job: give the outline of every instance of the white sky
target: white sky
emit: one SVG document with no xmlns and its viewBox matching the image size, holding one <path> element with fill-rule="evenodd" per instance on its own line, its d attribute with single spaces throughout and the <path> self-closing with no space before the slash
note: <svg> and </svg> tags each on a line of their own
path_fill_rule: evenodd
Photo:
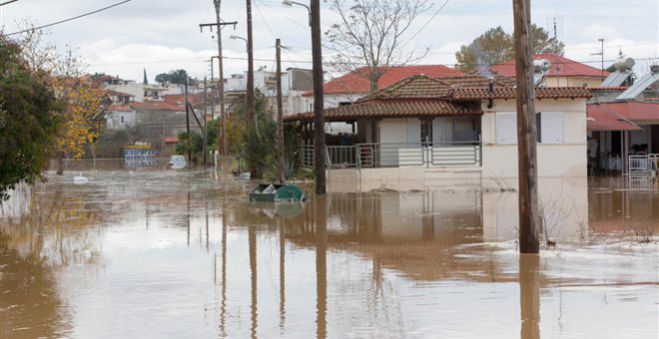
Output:
<svg viewBox="0 0 659 339">
<path fill-rule="evenodd" d="M 69 44 L 88 62 L 90 72 L 103 72 L 140 81 L 145 67 L 152 82 L 156 74 L 179 68 L 187 69 L 191 75 L 202 78 L 210 75 L 209 57 L 216 54 L 216 43 L 210 31 L 200 32 L 198 24 L 214 22 L 213 0 L 134 0 L 128 3 L 97 14 L 50 28 L 50 38 L 60 49 Z M 532 0 L 533 22 L 551 31 L 554 16 L 558 23 L 558 36 L 566 45 L 566 56 L 599 67 L 600 57 L 591 55 L 601 49 L 597 38 L 605 38 L 605 59 L 614 60 L 620 48 L 628 56 L 638 59 L 659 58 L 659 0 Z M 512 33 L 512 0 L 450 0 L 442 12 L 432 18 L 444 0 L 432 0 L 434 7 L 419 17 L 409 33 L 407 49 L 416 48 L 421 52 L 427 47 L 432 51 L 419 63 L 454 65 L 455 51 L 489 28 L 500 25 Z M 279 0 L 253 0 L 253 21 L 255 58 L 270 60 L 274 58 L 274 40 L 278 36 L 289 49 L 283 53 L 282 59 L 298 61 L 284 63 L 284 67 L 301 67 L 310 68 L 311 64 L 299 61 L 310 61 L 310 33 L 308 29 L 306 10 L 300 7 L 284 7 Z M 0 23 L 8 34 L 17 30 L 17 21 L 29 19 L 39 26 L 71 17 L 119 2 L 119 0 L 20 0 L 15 3 L 0 7 Z M 231 34 L 245 36 L 245 2 L 241 0 L 223 0 L 223 20 L 240 22 L 236 29 L 224 28 L 225 57 L 246 58 L 244 41 L 228 39 Z M 245 60 L 225 60 L 225 74 L 241 73 L 246 67 Z M 324 5 L 321 21 L 324 29 L 335 22 L 336 18 Z M 650 61 L 637 59 L 637 72 L 643 72 Z M 255 67 L 274 67 L 273 61 L 255 61 Z"/>
</svg>

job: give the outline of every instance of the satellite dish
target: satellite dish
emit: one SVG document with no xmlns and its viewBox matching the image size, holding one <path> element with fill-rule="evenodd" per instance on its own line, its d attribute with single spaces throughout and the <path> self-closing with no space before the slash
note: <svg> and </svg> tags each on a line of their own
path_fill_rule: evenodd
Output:
<svg viewBox="0 0 659 339">
<path fill-rule="evenodd" d="M 171 168 L 175 170 L 179 170 L 184 168 L 187 166 L 187 162 L 184 156 L 180 155 L 174 155 L 170 157 L 170 159 L 169 163 Z"/>
<path fill-rule="evenodd" d="M 552 65 L 550 61 L 546 59 L 538 59 L 540 60 L 535 60 L 533 61 L 534 69 L 534 83 L 535 85 L 539 85 L 540 83 L 548 73 L 551 68 Z"/>
</svg>

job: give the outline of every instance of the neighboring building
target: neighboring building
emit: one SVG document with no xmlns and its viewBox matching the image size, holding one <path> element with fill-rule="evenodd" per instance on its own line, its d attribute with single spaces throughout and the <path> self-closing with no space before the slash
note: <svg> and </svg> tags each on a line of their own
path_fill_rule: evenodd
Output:
<svg viewBox="0 0 659 339">
<path fill-rule="evenodd" d="M 293 68 L 288 68 L 282 75 L 283 114 L 287 115 L 304 110 L 306 99 L 302 96 L 312 88 L 312 71 L 307 69 Z M 254 87 L 260 91 L 265 97 L 268 110 L 274 114 L 276 111 L 276 72 L 268 71 L 264 67 L 254 72 Z M 246 90 L 246 75 L 242 74 L 234 74 L 224 80 L 225 99 L 226 111 L 230 113 L 234 112 L 236 105 L 244 101 Z"/>
<path fill-rule="evenodd" d="M 107 108 L 106 113 L 106 125 L 108 129 L 113 130 L 124 129 L 128 127 L 135 127 L 137 118 L 136 117 L 136 111 L 131 107 L 127 105 L 116 104 L 112 104 Z"/>
<path fill-rule="evenodd" d="M 324 108 L 331 108 L 352 103 L 364 96 L 370 94 L 371 83 L 367 76 L 368 68 L 362 67 L 330 81 L 324 84 Z M 453 77 L 463 75 L 463 73 L 451 68 L 440 65 L 409 65 L 407 66 L 401 66 L 391 67 L 386 70 L 378 82 L 378 89 L 385 88 L 411 76 L 420 75 L 424 75 L 431 78 L 440 78 Z M 313 111 L 313 92 L 309 91 L 303 95 L 307 98 L 305 104 L 305 108 L 298 111 Z"/>
<path fill-rule="evenodd" d="M 329 180 L 341 180 L 342 175 L 351 176 L 358 174 L 361 179 L 380 180 L 424 179 L 442 173 L 456 173 L 474 178 L 509 178 L 517 176 L 516 90 L 510 78 L 496 77 L 490 80 L 474 75 L 438 79 L 416 74 L 359 100 L 353 104 L 327 109 L 325 115 L 327 122 L 344 122 L 352 125 L 353 133 L 328 136 L 328 157 L 334 172 Z M 589 90 L 581 87 L 537 87 L 536 102 L 538 132 L 538 173 L 540 177 L 581 177 L 587 175 L 586 140 L 586 101 L 591 95 Z M 313 113 L 301 113 L 285 118 L 290 122 L 300 122 L 304 145 L 311 145 L 313 136 Z M 313 159 L 312 146 L 303 146 L 304 160 Z M 357 172 L 340 168 L 357 168 Z"/>
<path fill-rule="evenodd" d="M 104 91 L 113 104 L 125 105 L 129 105 L 130 103 L 134 101 L 134 95 L 127 93 L 125 93 L 108 89 Z"/>
<path fill-rule="evenodd" d="M 551 67 L 540 86 L 555 87 L 599 87 L 604 79 L 609 73 L 600 69 L 557 55 L 551 54 L 537 54 L 532 57 L 536 60 L 545 59 L 551 63 Z M 515 67 L 515 60 L 511 60 L 502 64 L 490 66 L 490 70 L 497 74 L 509 77 L 514 78 L 516 74 Z"/>
<path fill-rule="evenodd" d="M 642 172 L 648 174 L 659 170 L 659 103 L 655 100 L 659 95 L 659 67 L 655 66 L 650 68 L 650 72 L 641 76 L 629 87 L 599 87 L 593 89 L 593 96 L 588 105 L 588 128 L 590 165 L 593 172 Z M 612 78 L 621 72 L 611 74 Z"/>
</svg>

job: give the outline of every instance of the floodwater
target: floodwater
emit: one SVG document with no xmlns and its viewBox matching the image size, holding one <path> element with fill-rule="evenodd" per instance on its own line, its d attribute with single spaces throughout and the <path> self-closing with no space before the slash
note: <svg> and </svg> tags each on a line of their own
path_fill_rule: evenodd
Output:
<svg viewBox="0 0 659 339">
<path fill-rule="evenodd" d="M 16 191 L 13 199 L 2 206 L 0 224 L 0 338 L 70 337 L 77 338 L 273 338 L 367 338 L 657 338 L 659 328 L 659 194 L 653 179 L 602 178 L 540 183 L 547 243 L 539 256 L 516 254 L 516 194 L 456 187 L 402 192 L 390 190 L 332 193 L 301 205 L 250 204 L 246 201 L 250 183 L 218 181 L 203 172 L 86 172 L 89 184 L 73 185 L 74 174 L 49 177 L 49 182 Z"/>
</svg>

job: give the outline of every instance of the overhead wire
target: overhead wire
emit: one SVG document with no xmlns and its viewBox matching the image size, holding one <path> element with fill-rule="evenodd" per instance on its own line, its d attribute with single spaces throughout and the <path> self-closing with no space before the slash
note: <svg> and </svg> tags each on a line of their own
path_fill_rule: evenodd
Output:
<svg viewBox="0 0 659 339">
<path fill-rule="evenodd" d="M 50 27 L 75 20 L 107 10 L 124 4 L 129 2 L 133 0 L 125 0 L 120 2 L 86 13 L 73 17 L 48 24 L 19 31 L 7 34 L 4 34 L 4 36 L 10 36 L 38 30 L 45 28 Z"/>
</svg>

